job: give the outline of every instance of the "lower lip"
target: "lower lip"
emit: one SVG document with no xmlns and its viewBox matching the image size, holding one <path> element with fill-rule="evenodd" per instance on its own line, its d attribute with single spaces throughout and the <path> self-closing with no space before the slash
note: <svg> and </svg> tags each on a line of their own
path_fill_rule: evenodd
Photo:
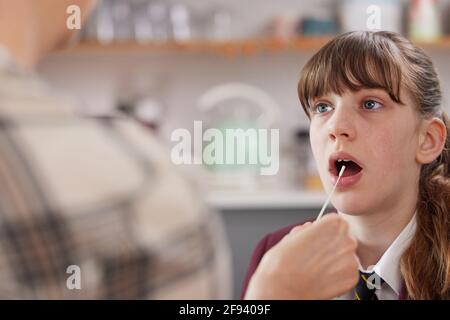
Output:
<svg viewBox="0 0 450 320">
<path fill-rule="evenodd" d="M 362 169 L 361 171 L 354 175 L 345 177 L 343 176 L 340 178 L 338 183 L 336 187 L 340 189 L 352 187 L 354 185 L 360 180 L 363 174 L 363 173 Z M 331 180 L 333 184 L 334 185 L 335 185 L 337 180 L 338 180 L 338 176 L 336 176 L 332 175 Z"/>
</svg>

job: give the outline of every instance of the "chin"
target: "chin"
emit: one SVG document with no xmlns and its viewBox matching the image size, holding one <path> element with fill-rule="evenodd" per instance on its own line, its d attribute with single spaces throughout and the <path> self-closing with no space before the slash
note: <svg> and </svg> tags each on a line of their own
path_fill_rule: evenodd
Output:
<svg viewBox="0 0 450 320">
<path fill-rule="evenodd" d="M 360 216 L 365 214 L 369 209 L 368 201 L 360 201 L 367 198 L 360 195 L 352 194 L 335 194 L 331 202 L 336 210 L 343 213 L 354 216 Z"/>
</svg>

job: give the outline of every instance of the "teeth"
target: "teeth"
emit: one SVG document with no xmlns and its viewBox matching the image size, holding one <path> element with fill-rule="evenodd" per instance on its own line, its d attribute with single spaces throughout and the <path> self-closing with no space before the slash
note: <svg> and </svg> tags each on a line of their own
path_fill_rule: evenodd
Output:
<svg viewBox="0 0 450 320">
<path fill-rule="evenodd" d="M 344 162 L 349 162 L 352 160 L 341 159 L 336 160 L 339 162 L 343 161 Z"/>
</svg>

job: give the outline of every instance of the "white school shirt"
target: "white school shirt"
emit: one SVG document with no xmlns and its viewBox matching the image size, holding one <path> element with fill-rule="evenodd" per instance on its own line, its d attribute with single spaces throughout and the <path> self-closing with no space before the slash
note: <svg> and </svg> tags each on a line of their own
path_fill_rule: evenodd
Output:
<svg viewBox="0 0 450 320">
<path fill-rule="evenodd" d="M 373 271 L 385 281 L 381 286 L 381 288 L 375 292 L 379 300 L 398 300 L 402 285 L 403 280 L 400 271 L 400 259 L 405 250 L 407 249 L 417 228 L 416 215 L 415 213 L 410 221 L 401 232 L 385 252 L 376 265 L 369 269 L 365 270 L 360 267 L 360 271 L 369 273 Z M 336 299 L 341 300 L 354 300 L 354 291 L 353 289 Z"/>
</svg>

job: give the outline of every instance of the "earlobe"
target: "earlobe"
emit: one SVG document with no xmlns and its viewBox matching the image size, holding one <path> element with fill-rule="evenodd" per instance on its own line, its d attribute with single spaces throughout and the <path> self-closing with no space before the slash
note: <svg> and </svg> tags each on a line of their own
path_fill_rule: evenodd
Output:
<svg viewBox="0 0 450 320">
<path fill-rule="evenodd" d="M 432 118 L 424 123 L 421 129 L 416 157 L 417 161 L 422 164 L 430 163 L 433 161 L 441 154 L 445 144 L 446 134 L 446 127 L 444 123 L 441 119 L 437 118 Z"/>
</svg>

